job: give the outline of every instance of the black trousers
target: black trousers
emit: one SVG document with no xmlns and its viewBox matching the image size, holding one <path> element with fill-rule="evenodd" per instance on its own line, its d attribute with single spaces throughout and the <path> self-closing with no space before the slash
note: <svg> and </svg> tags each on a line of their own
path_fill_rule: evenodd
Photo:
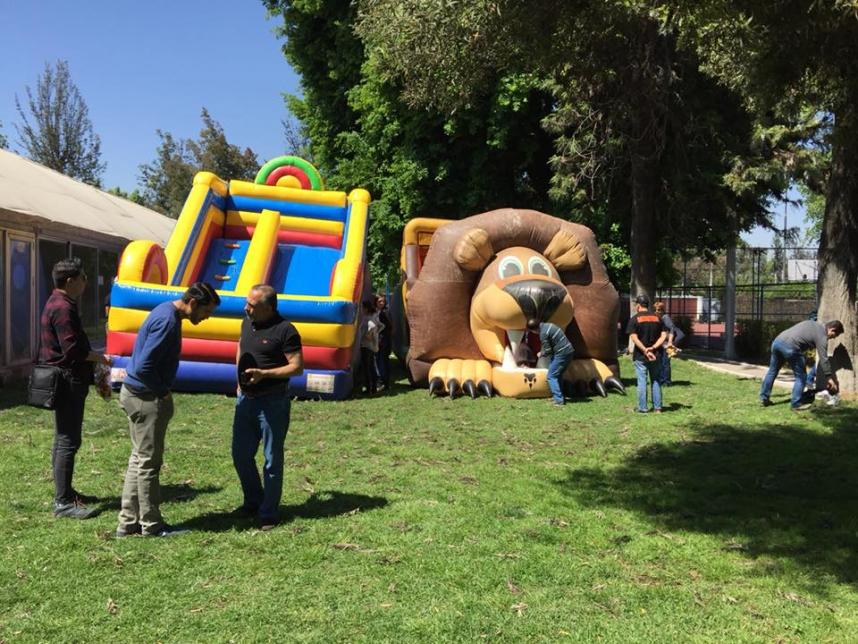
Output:
<svg viewBox="0 0 858 644">
<path fill-rule="evenodd" d="M 85 402 L 89 389 L 89 385 L 80 381 L 61 379 L 57 395 L 55 409 L 55 432 L 52 453 L 52 465 L 55 488 L 55 502 L 62 504 L 73 502 L 75 493 L 72 482 L 76 454 L 81 444 L 83 418 Z"/>
<path fill-rule="evenodd" d="M 361 367 L 363 378 L 363 383 L 368 394 L 375 394 L 377 390 L 377 378 L 375 360 L 377 355 L 373 351 L 367 348 L 361 348 Z"/>
</svg>

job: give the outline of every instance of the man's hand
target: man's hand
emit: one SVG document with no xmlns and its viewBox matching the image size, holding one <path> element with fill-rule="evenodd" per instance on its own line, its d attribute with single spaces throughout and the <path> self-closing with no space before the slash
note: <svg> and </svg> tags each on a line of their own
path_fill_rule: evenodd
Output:
<svg viewBox="0 0 858 644">
<path fill-rule="evenodd" d="M 265 377 L 265 371 L 261 369 L 257 368 L 247 368 L 244 372 L 246 379 L 246 384 L 256 384 L 262 381 Z"/>
<path fill-rule="evenodd" d="M 832 394 L 836 394 L 839 390 L 839 386 L 834 378 L 829 378 L 827 382 L 827 387 L 828 391 Z"/>
<path fill-rule="evenodd" d="M 646 348 L 644 352 L 645 356 L 646 357 L 648 361 L 654 361 L 656 360 L 656 356 L 654 350 L 651 348 Z"/>
</svg>

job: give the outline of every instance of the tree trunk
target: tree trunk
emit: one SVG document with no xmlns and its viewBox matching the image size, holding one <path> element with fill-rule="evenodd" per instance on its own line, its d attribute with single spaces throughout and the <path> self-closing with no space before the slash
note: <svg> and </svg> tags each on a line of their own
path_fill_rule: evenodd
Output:
<svg viewBox="0 0 858 644">
<path fill-rule="evenodd" d="M 818 319 L 822 322 L 837 319 L 843 323 L 845 333 L 829 344 L 829 353 L 833 354 L 832 363 L 842 391 L 847 397 L 856 397 L 855 355 L 858 350 L 858 317 L 856 313 L 856 285 L 858 281 L 858 114 L 849 106 L 841 113 L 836 113 L 832 137 L 832 159 L 830 180 L 819 251 L 819 304 Z"/>
<path fill-rule="evenodd" d="M 652 302 L 656 292 L 656 261 L 657 235 L 655 211 L 660 178 L 658 157 L 654 155 L 644 155 L 633 153 L 631 163 L 632 198 L 631 245 L 631 280 L 630 289 L 632 314 L 634 310 L 634 298 L 639 294 L 647 294 Z"/>
</svg>

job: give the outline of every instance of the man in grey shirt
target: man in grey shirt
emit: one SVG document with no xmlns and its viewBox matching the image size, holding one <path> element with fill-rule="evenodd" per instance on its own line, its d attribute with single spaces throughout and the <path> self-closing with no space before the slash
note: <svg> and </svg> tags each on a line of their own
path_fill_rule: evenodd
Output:
<svg viewBox="0 0 858 644">
<path fill-rule="evenodd" d="M 843 333 L 843 324 L 838 320 L 833 320 L 823 324 L 812 320 L 805 320 L 787 329 L 777 336 L 771 346 L 771 357 L 768 371 L 763 381 L 760 393 L 761 405 L 766 406 L 771 404 L 769 396 L 775 379 L 784 363 L 788 363 L 794 372 L 795 378 L 791 398 L 791 410 L 796 411 L 807 409 L 810 405 L 802 405 L 802 398 L 806 377 L 804 352 L 814 347 L 818 358 L 818 381 L 827 381 L 828 389 L 831 393 L 836 393 L 838 389 L 828 357 L 827 345 L 829 340 L 835 338 Z"/>
</svg>

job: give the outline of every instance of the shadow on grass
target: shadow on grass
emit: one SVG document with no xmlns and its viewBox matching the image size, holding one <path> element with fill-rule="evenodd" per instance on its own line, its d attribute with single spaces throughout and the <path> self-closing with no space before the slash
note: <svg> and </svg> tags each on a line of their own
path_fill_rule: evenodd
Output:
<svg viewBox="0 0 858 644">
<path fill-rule="evenodd" d="M 27 385 L 26 381 L 17 380 L 5 384 L 0 389 L 0 410 L 8 409 L 26 404 L 27 394 Z"/>
<path fill-rule="evenodd" d="M 557 484 L 580 502 L 590 506 L 622 508 L 636 513 L 669 531 L 690 531 L 723 537 L 725 550 L 737 550 L 752 558 L 767 556 L 790 560 L 812 571 L 814 590 L 822 593 L 830 578 L 854 585 L 858 578 L 858 409 L 819 409 L 813 415 L 830 430 L 827 434 L 798 427 L 713 424 L 688 427 L 694 438 L 683 442 L 653 444 L 642 448 L 613 469 L 590 468 L 571 470 Z"/>
<path fill-rule="evenodd" d="M 206 494 L 211 494 L 220 492 L 222 487 L 209 485 L 204 487 L 195 488 L 187 484 L 178 484 L 176 485 L 161 485 L 161 504 L 176 503 L 184 503 L 195 499 L 199 496 Z M 100 497 L 99 501 L 93 505 L 97 507 L 97 513 L 100 514 L 106 511 L 118 511 L 121 506 L 121 497 L 115 496 L 110 497 Z"/>
<path fill-rule="evenodd" d="M 334 491 L 323 491 L 314 493 L 302 504 L 280 506 L 281 525 L 299 518 L 310 519 L 320 519 L 382 508 L 389 504 L 386 498 Z M 189 529 L 215 532 L 256 529 L 255 519 L 236 516 L 233 512 L 212 512 L 193 518 L 181 524 Z"/>
</svg>

